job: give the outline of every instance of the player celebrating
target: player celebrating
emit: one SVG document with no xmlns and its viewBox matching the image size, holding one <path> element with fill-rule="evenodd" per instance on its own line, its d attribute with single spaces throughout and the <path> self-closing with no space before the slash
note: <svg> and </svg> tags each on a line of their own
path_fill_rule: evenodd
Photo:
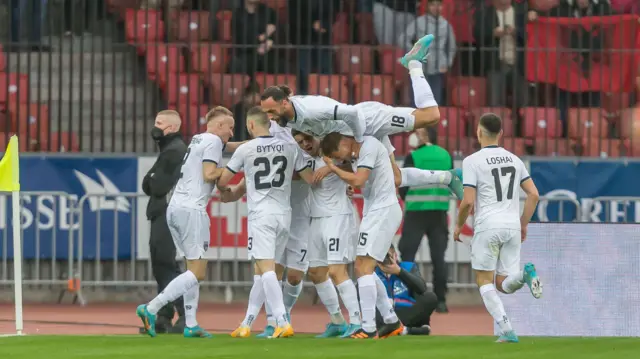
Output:
<svg viewBox="0 0 640 359">
<path fill-rule="evenodd" d="M 501 120 L 496 114 L 488 113 L 481 116 L 477 132 L 477 136 L 482 149 L 463 160 L 464 184 L 464 197 L 460 207 L 454 239 L 459 242 L 460 231 L 466 220 L 471 209 L 475 210 L 474 225 L 474 235 L 471 241 L 471 263 L 476 275 L 476 281 L 487 310 L 500 327 L 501 334 L 497 342 L 518 342 L 518 338 L 512 328 L 502 302 L 495 289 L 509 295 L 520 289 L 526 283 L 535 299 L 542 296 L 542 285 L 533 264 L 527 263 L 522 271 L 519 270 L 521 242 L 526 239 L 527 227 L 538 202 L 538 191 L 524 164 L 517 156 L 498 146 L 502 133 Z M 522 214 L 520 216 L 520 191 L 515 186 L 516 180 L 527 195 Z"/>
<path fill-rule="evenodd" d="M 356 228 L 356 220 L 353 205 L 347 194 L 347 184 L 336 175 L 331 173 L 320 155 L 320 141 L 312 136 L 293 130 L 292 134 L 302 149 L 313 157 L 313 165 L 315 185 L 311 189 L 311 229 L 307 235 L 309 236 L 308 251 L 310 269 L 309 276 L 315 285 L 319 297 L 331 316 L 331 323 L 327 325 L 325 332 L 317 337 L 325 338 L 339 336 L 344 338 L 349 337 L 362 328 L 356 288 L 347 271 L 347 265 L 353 262 L 357 237 Z M 334 282 L 349 314 L 350 323 L 348 326 L 342 314 Z M 347 163 L 340 167 L 351 172 L 351 164 Z"/>
<path fill-rule="evenodd" d="M 234 174 L 244 169 L 247 196 L 248 216 L 248 258 L 255 261 L 256 276 L 253 284 L 261 282 L 262 286 L 253 285 L 250 295 L 246 317 L 241 326 L 231 334 L 235 337 L 248 337 L 250 333 L 250 326 L 262 306 L 265 298 L 273 313 L 277 326 L 271 338 L 291 337 L 294 333 L 286 314 L 282 292 L 275 271 L 275 259 L 281 257 L 289 237 L 289 230 L 291 219 L 291 208 L 290 203 L 291 185 L 294 169 L 306 182 L 311 183 L 313 179 L 312 170 L 308 167 L 296 145 L 271 136 L 269 130 L 270 122 L 266 114 L 259 108 L 252 108 L 247 115 L 247 129 L 253 139 L 242 145 L 236 150 L 219 179 L 218 187 L 223 195 L 227 191 L 226 187 Z M 230 194 L 237 198 L 235 187 Z"/>
<path fill-rule="evenodd" d="M 199 297 L 199 282 L 205 278 L 207 262 L 203 257 L 210 241 L 210 219 L 205 210 L 212 192 L 215 181 L 219 178 L 222 171 L 216 167 L 221 160 L 224 144 L 233 136 L 234 120 L 230 111 L 223 107 L 216 107 L 206 115 L 207 125 L 207 132 L 194 136 L 184 157 L 180 175 L 167 209 L 167 220 L 172 237 L 177 248 L 181 250 L 186 260 L 187 270 L 169 283 L 165 289 L 149 303 L 138 306 L 136 313 L 141 319 L 148 335 L 156 337 L 155 324 L 157 312 L 165 305 L 182 296 L 184 297 L 186 326 L 184 330 L 184 337 L 211 337 L 211 335 L 201 328 L 195 320 Z"/>
<path fill-rule="evenodd" d="M 350 186 L 363 188 L 364 204 L 363 217 L 360 225 L 356 253 L 355 268 L 359 291 L 362 316 L 362 328 L 354 333 L 350 338 L 365 339 L 378 337 L 382 338 L 402 334 L 403 327 L 388 300 L 385 286 L 374 272 L 378 262 L 383 262 L 402 220 L 402 211 L 399 205 L 393 180 L 393 172 L 386 149 L 383 144 L 373 137 L 365 136 L 361 146 L 351 137 L 331 132 L 321 142 L 322 153 L 335 159 L 352 162 L 354 150 L 359 147 L 359 156 L 353 163 L 353 173 L 338 168 L 328 156 L 323 158 L 328 168 Z M 380 311 L 385 324 L 376 332 L 376 307 Z"/>
</svg>

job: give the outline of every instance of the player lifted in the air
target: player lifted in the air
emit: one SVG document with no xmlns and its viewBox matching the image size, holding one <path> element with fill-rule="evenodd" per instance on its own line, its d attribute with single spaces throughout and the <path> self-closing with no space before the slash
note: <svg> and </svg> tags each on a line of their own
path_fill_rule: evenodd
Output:
<svg viewBox="0 0 640 359">
<path fill-rule="evenodd" d="M 360 147 L 353 138 L 337 133 L 330 133 L 321 140 L 321 151 L 327 157 L 323 158 L 329 169 L 349 185 L 362 189 L 364 200 L 363 217 L 360 224 L 356 252 L 355 269 L 358 285 L 362 318 L 362 328 L 351 335 L 351 338 L 366 339 L 378 337 L 383 338 L 401 334 L 404 329 L 388 299 L 385 286 L 374 272 L 378 262 L 383 262 L 402 220 L 402 212 L 396 194 L 393 178 L 394 174 L 385 146 L 373 137 L 365 136 Z M 346 171 L 334 164 L 331 158 L 352 163 L 352 172 Z M 385 324 L 376 332 L 376 306 L 380 312 Z M 355 147 L 359 147 L 359 155 L 356 160 L 353 155 Z"/>
<path fill-rule="evenodd" d="M 311 188 L 310 204 L 311 226 L 308 236 L 309 277 L 315 285 L 319 297 L 331 316 L 331 321 L 326 327 L 325 332 L 318 336 L 322 338 L 335 337 L 349 337 L 361 328 L 360 310 L 355 285 L 349 276 L 347 266 L 354 261 L 357 238 L 357 221 L 354 207 L 348 195 L 348 185 L 327 167 L 320 153 L 320 141 L 313 136 L 295 130 L 291 133 L 302 149 L 312 157 L 312 167 L 314 171 L 314 184 Z M 349 325 L 345 320 L 342 314 L 338 297 L 338 291 L 349 314 Z M 347 162 L 340 166 L 344 169 L 351 172 L 351 163 Z"/>
<path fill-rule="evenodd" d="M 394 107 L 377 102 L 365 102 L 354 105 L 348 105 L 323 96 L 293 96 L 283 87 L 273 86 L 266 89 L 261 96 L 261 107 L 273 117 L 287 122 L 290 127 L 317 137 L 322 137 L 332 132 L 338 132 L 336 121 L 343 121 L 351 128 L 352 133 L 359 145 L 355 149 L 355 156 L 358 157 L 358 149 L 365 135 L 374 136 L 386 145 L 395 167 L 401 174 L 395 180 L 396 186 L 422 186 L 447 184 L 458 198 L 462 198 L 462 185 L 456 175 L 457 171 L 427 171 L 415 168 L 398 169 L 393 160 L 393 149 L 388 138 L 391 135 L 437 124 L 440 118 L 438 106 L 423 73 L 422 62 L 426 59 L 429 48 L 434 39 L 433 35 L 427 35 L 416 42 L 412 50 L 401 59 L 401 63 L 408 68 L 413 86 L 415 103 L 418 108 Z"/>
<path fill-rule="evenodd" d="M 251 289 L 246 317 L 241 326 L 233 332 L 231 336 L 244 338 L 249 336 L 251 325 L 266 299 L 276 321 L 276 326 L 272 338 L 288 337 L 295 334 L 287 317 L 282 291 L 275 270 L 275 261 L 283 255 L 288 239 L 292 215 L 290 201 L 292 178 L 295 170 L 303 180 L 309 183 L 313 182 L 313 172 L 307 165 L 297 145 L 271 136 L 269 131 L 270 121 L 265 113 L 259 108 L 252 108 L 247 115 L 247 129 L 253 139 L 243 144 L 237 148 L 218 181 L 218 186 L 222 195 L 237 198 L 237 186 L 230 189 L 226 187 L 235 173 L 244 170 L 248 212 L 248 242 L 247 246 L 249 259 L 254 261 L 255 269 L 254 285 Z"/>
<path fill-rule="evenodd" d="M 225 143 L 233 136 L 234 120 L 230 111 L 223 107 L 217 107 L 206 115 L 207 125 L 207 132 L 194 136 L 184 157 L 179 179 L 173 193 L 166 213 L 168 225 L 175 244 L 185 257 L 187 270 L 169 283 L 165 289 L 148 304 L 137 306 L 137 315 L 141 318 L 147 333 L 152 337 L 156 337 L 155 324 L 157 312 L 165 305 L 182 296 L 184 297 L 186 326 L 184 332 L 184 337 L 211 337 L 211 335 L 201 328 L 196 321 L 199 295 L 199 282 L 205 278 L 207 260 L 203 258 L 208 247 L 210 239 L 210 221 L 206 208 L 216 181 L 222 172 L 217 167 L 221 160 Z"/>
<path fill-rule="evenodd" d="M 476 280 L 481 296 L 488 311 L 500 328 L 501 332 L 498 342 L 519 342 L 506 313 L 503 304 L 496 291 L 511 294 L 523 287 L 526 282 L 534 298 L 540 298 L 542 294 L 542 285 L 533 264 L 528 262 L 521 271 L 520 264 L 520 254 L 521 244 L 526 238 L 527 228 L 538 201 L 538 191 L 523 162 L 514 154 L 498 146 L 502 131 L 502 121 L 496 114 L 488 113 L 481 116 L 477 130 L 477 136 L 482 149 L 463 160 L 464 186 L 464 197 L 461 204 L 454 239 L 459 242 L 460 230 L 466 221 L 471 209 L 474 209 L 474 233 L 471 243 L 471 263 L 476 275 Z M 520 208 L 520 187 L 527 194 L 522 215 Z"/>
</svg>

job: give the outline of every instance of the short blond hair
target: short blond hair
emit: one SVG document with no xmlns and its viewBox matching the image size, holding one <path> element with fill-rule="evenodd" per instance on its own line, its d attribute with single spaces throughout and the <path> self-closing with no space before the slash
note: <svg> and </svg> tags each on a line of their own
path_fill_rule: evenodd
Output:
<svg viewBox="0 0 640 359">
<path fill-rule="evenodd" d="M 208 123 L 218 117 L 223 116 L 228 116 L 233 117 L 233 113 L 228 109 L 225 107 L 221 106 L 217 106 L 211 110 L 205 115 L 205 119 L 207 123 Z"/>
<path fill-rule="evenodd" d="M 177 111 L 168 109 L 169 110 L 163 110 L 158 112 L 157 115 L 158 116 L 173 116 L 180 117 L 180 115 Z"/>
</svg>

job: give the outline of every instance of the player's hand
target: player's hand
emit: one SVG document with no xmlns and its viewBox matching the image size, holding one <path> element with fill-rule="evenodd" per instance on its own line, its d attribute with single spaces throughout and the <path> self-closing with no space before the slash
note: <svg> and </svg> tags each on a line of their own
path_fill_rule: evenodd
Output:
<svg viewBox="0 0 640 359">
<path fill-rule="evenodd" d="M 522 226 L 521 229 L 521 242 L 524 242 L 526 240 L 527 232 L 527 228 L 526 226 Z"/>
<path fill-rule="evenodd" d="M 328 168 L 333 172 L 337 168 L 332 159 L 326 156 L 323 156 L 323 160 L 325 163 L 327 168 Z"/>
<path fill-rule="evenodd" d="M 384 272 L 388 274 L 392 274 L 397 275 L 400 273 L 400 268 L 395 259 L 391 258 L 391 262 L 389 264 L 379 263 L 378 262 L 378 267 Z"/>
<path fill-rule="evenodd" d="M 323 179 L 332 172 L 330 168 L 326 166 L 315 171 L 313 177 L 313 184 L 315 185 L 319 184 L 322 180 Z"/>
<path fill-rule="evenodd" d="M 462 240 L 460 238 L 461 228 L 457 226 L 454 232 L 454 240 L 462 243 Z"/>
<path fill-rule="evenodd" d="M 347 186 L 347 188 L 346 193 L 350 200 L 351 198 L 352 200 L 352 198 L 354 194 L 354 190 L 352 186 Z"/>
</svg>

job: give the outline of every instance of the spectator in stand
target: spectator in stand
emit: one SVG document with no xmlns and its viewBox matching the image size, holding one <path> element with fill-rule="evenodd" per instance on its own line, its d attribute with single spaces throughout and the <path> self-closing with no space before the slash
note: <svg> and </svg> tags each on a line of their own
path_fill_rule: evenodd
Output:
<svg viewBox="0 0 640 359">
<path fill-rule="evenodd" d="M 246 122 L 245 120 L 247 112 L 249 109 L 260 104 L 260 88 L 258 84 L 252 81 L 244 90 L 243 99 L 232 107 L 232 111 L 234 115 L 235 123 L 233 141 L 243 141 L 248 139 L 248 133 L 246 129 Z"/>
<path fill-rule="evenodd" d="M 339 10 L 340 0 L 289 0 L 288 4 L 289 26 L 289 39 L 292 45 L 301 45 L 297 53 L 298 65 L 297 77 L 298 81 L 297 88 L 301 94 L 308 94 L 308 82 L 307 78 L 310 73 L 332 74 L 333 65 L 333 52 L 331 48 L 331 27 L 335 20 L 335 16 Z"/>
<path fill-rule="evenodd" d="M 533 21 L 538 17 L 534 11 L 527 13 L 526 3 L 522 2 L 512 3 L 512 0 L 492 0 L 491 4 L 479 8 L 475 13 L 475 21 L 473 30 L 477 45 L 480 49 L 480 62 L 481 72 L 486 73 L 488 88 L 488 105 L 495 107 L 507 106 L 506 94 L 511 92 L 516 109 L 525 106 L 527 84 L 524 77 L 524 53 L 516 49 L 525 47 L 525 24 L 526 20 Z"/>
<path fill-rule="evenodd" d="M 233 43 L 240 46 L 235 49 L 232 62 L 231 60 L 229 71 L 233 73 L 245 73 L 253 76 L 256 72 L 277 73 L 277 69 L 279 64 L 276 54 L 273 48 L 276 31 L 277 17 L 276 12 L 271 8 L 264 4 L 259 0 L 244 0 L 242 6 L 233 10 L 232 21 Z"/>
<path fill-rule="evenodd" d="M 143 0 L 140 7 L 142 9 L 153 9 L 162 11 L 162 18 L 165 25 L 166 29 L 170 29 L 173 25 L 174 19 L 172 13 L 179 10 L 183 7 L 185 0 Z M 165 31 L 165 42 L 169 42 L 173 41 L 173 35 L 171 31 Z"/>
<path fill-rule="evenodd" d="M 635 14 L 640 15 L 640 1 L 636 0 L 611 0 L 610 2 L 613 10 L 619 13 L 624 14 Z"/>
<path fill-rule="evenodd" d="M 453 29 L 447 20 L 440 15 L 442 8 L 442 0 L 428 0 L 427 12 L 408 25 L 405 32 L 401 34 L 398 40 L 398 47 L 402 48 L 406 51 L 410 50 L 418 39 L 425 34 L 431 34 L 435 35 L 435 40 L 430 51 L 430 58 L 423 66 L 423 70 L 428 82 L 432 89 L 434 97 L 437 103 L 443 105 L 445 81 L 445 75 L 452 66 L 456 51 L 456 41 Z"/>
<path fill-rule="evenodd" d="M 396 45 L 399 35 L 405 32 L 407 26 L 415 20 L 417 8 L 417 0 L 375 0 L 373 7 L 374 29 L 379 45 Z"/>
<path fill-rule="evenodd" d="M 30 51 L 50 51 L 50 47 L 41 43 L 42 30 L 42 26 L 45 19 L 48 2 L 47 0 L 10 0 L 10 12 L 11 32 L 10 36 L 12 45 L 8 47 L 7 51 L 17 51 L 22 49 Z M 19 45 L 22 37 L 22 30 L 28 28 L 28 45 L 25 49 Z M 27 26 L 24 26 L 25 22 Z"/>
</svg>

